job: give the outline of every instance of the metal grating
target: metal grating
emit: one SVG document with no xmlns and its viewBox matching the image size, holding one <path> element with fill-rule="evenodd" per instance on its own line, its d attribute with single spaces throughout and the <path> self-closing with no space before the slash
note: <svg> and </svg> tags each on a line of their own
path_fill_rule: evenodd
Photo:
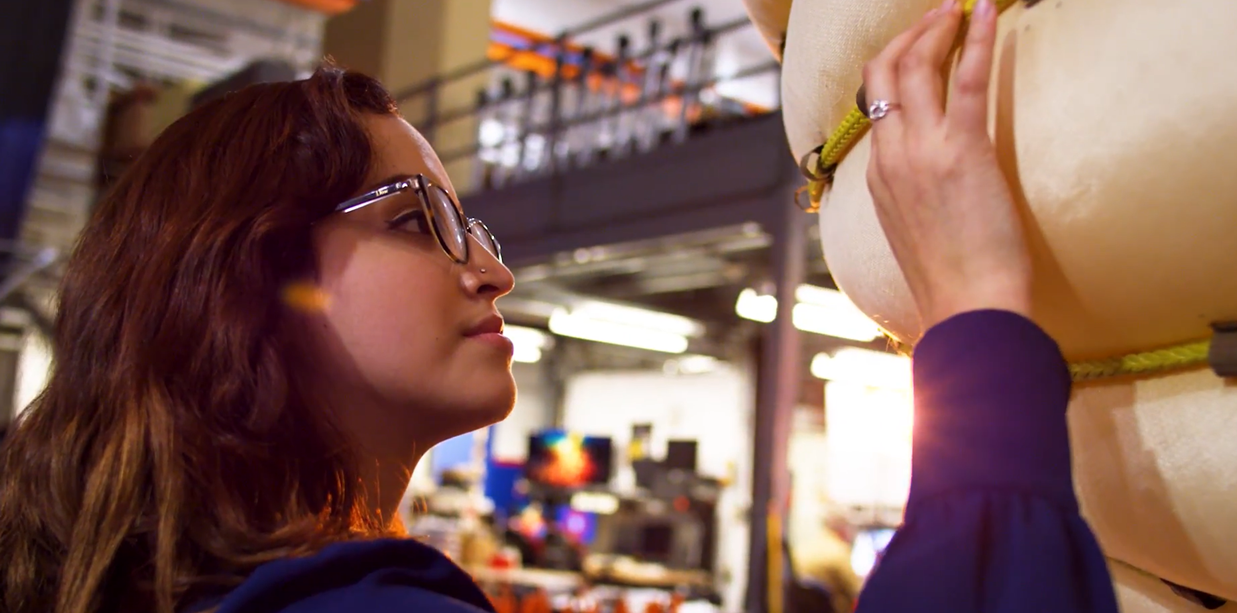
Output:
<svg viewBox="0 0 1237 613">
<path fill-rule="evenodd" d="M 86 220 L 95 196 L 93 182 L 102 121 L 111 92 L 126 90 L 138 82 L 208 84 L 229 75 L 257 58 L 283 59 L 307 71 L 319 60 L 325 15 L 285 3 L 265 0 L 77 0 L 43 151 L 29 199 L 18 253 L 20 261 L 48 246 L 57 250 L 62 260 Z M 24 290 L 44 299 L 54 287 L 54 274 L 32 277 Z"/>
</svg>

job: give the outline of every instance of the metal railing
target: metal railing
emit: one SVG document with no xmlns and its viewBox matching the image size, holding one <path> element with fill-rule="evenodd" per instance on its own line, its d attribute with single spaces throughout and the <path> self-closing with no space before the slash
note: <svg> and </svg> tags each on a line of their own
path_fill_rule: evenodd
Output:
<svg viewBox="0 0 1237 613">
<path fill-rule="evenodd" d="M 702 8 L 690 8 L 687 33 L 664 41 L 660 20 L 647 20 L 646 48 L 634 52 L 629 34 L 618 34 L 612 48 L 603 51 L 574 42 L 579 37 L 652 12 L 681 0 L 651 0 L 568 29 L 551 39 L 530 41 L 526 47 L 512 48 L 503 56 L 468 65 L 396 93 L 401 107 L 419 109 L 410 119 L 436 148 L 447 167 L 464 163 L 471 166 L 469 180 L 455 179 L 473 190 L 497 189 L 518 182 L 586 167 L 679 143 L 702 130 L 767 112 L 777 106 L 778 64 L 770 58 L 721 76 L 715 66 L 716 53 L 726 38 L 753 27 L 746 17 L 708 26 Z M 442 92 L 472 80 L 485 82 L 469 105 L 457 102 L 453 108 L 442 109 Z M 744 81 L 758 88 L 769 102 L 759 106 L 728 94 L 727 90 Z M 519 70 L 510 66 L 520 55 L 542 63 L 542 70 Z M 458 138 L 440 138 L 444 132 L 452 131 Z"/>
</svg>

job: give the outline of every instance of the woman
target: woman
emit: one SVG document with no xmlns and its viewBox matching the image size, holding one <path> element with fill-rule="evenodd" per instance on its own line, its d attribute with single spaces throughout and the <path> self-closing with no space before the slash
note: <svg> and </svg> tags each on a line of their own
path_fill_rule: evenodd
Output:
<svg viewBox="0 0 1237 613">
<path fill-rule="evenodd" d="M 306 81 L 256 86 L 206 105 L 171 125 L 99 204 L 66 269 L 54 338 L 57 360 L 48 386 L 5 442 L 0 520 L 4 612 L 175 611 L 212 606 L 239 584 L 220 610 L 233 609 L 273 574 L 292 573 L 323 594 L 354 573 L 388 564 L 410 568 L 386 581 L 419 582 L 454 590 L 444 611 L 486 605 L 479 591 L 439 554 L 407 540 L 390 549 L 366 540 L 399 534 L 396 509 L 418 457 L 439 441 L 502 420 L 514 405 L 511 352 L 494 302 L 514 285 L 486 228 L 463 218 L 448 176 L 425 140 L 397 115 L 394 102 L 377 81 L 327 68 Z M 308 594 L 283 587 L 259 598 L 291 598 Z"/>
<path fill-rule="evenodd" d="M 4 458 L 0 516 L 4 610 L 12 613 L 117 611 L 323 612 L 492 610 L 474 583 L 440 554 L 400 535 L 393 513 L 420 453 L 440 440 L 502 419 L 513 405 L 509 346 L 493 303 L 513 286 L 489 231 L 463 217 L 441 164 L 425 141 L 396 115 L 391 98 L 371 79 L 326 69 L 306 81 L 257 86 L 209 104 L 172 125 L 99 205 L 67 269 L 56 328 L 57 365 L 46 391 L 10 436 Z M 876 127 L 882 143 L 872 179 L 884 222 L 927 321 L 940 324 L 924 339 L 916 365 L 918 425 L 914 489 L 907 524 L 859 605 L 864 611 L 1020 611 L 1009 599 L 1034 599 L 1044 587 L 1066 589 L 1077 606 L 1036 611 L 1105 611 L 1106 574 L 1093 567 L 1094 543 L 1073 528 L 1077 510 L 1050 503 L 1070 482 L 1057 454 L 1041 459 L 1020 452 L 1036 444 L 1065 449 L 1060 355 L 1027 319 L 1030 276 L 1019 223 L 983 131 L 985 84 L 992 51 L 993 12 L 981 13 L 973 23 L 960 70 L 972 76 L 941 116 L 939 66 L 960 19 L 952 7 L 933 16 L 893 44 L 872 67 L 870 89 L 903 105 Z M 952 536 L 970 531 L 971 499 L 1006 504 L 988 474 L 949 467 L 948 449 L 975 442 L 963 419 L 948 420 L 950 404 L 969 410 L 991 398 L 984 376 L 1028 393 L 1026 427 L 1001 430 L 1004 446 L 980 443 L 997 466 L 1014 466 L 1043 479 L 1026 484 L 1031 512 L 1056 518 L 1029 535 L 1068 538 L 1056 561 L 1084 560 L 1062 573 L 1052 559 L 1030 561 L 1022 574 L 999 572 L 1021 560 L 980 558 L 964 584 L 926 584 L 965 554 L 1018 551 L 1028 535 L 993 529 L 981 544 Z M 997 364 L 1022 342 L 1030 373 L 1013 380 L 951 344 L 978 330 L 990 332 Z M 949 168 L 925 168 L 916 163 L 919 147 L 946 147 L 957 155 Z M 962 515 L 949 517 L 948 507 L 961 499 Z M 940 373 L 956 357 L 959 372 Z"/>
</svg>

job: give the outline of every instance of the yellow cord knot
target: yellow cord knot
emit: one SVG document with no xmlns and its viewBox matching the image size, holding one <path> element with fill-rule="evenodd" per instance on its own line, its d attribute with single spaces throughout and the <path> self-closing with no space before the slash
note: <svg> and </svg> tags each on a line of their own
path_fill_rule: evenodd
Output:
<svg viewBox="0 0 1237 613">
<path fill-rule="evenodd" d="M 818 211 L 824 195 L 832 186 L 834 171 L 846 155 L 871 125 L 870 121 L 858 106 L 850 110 L 833 132 L 826 142 L 805 155 L 801 161 L 801 166 L 808 181 L 809 204 L 801 208 L 809 212 Z M 960 31 L 964 31 L 977 0 L 965 0 L 963 5 L 964 17 L 963 26 Z M 998 10 L 1002 12 L 1014 4 L 1017 0 L 994 0 Z M 808 161 L 810 156 L 819 152 L 814 169 L 809 168 Z"/>
</svg>

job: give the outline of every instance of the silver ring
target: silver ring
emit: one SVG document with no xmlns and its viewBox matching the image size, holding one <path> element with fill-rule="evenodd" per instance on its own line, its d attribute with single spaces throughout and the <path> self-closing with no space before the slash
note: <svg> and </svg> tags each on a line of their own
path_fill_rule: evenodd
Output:
<svg viewBox="0 0 1237 613">
<path fill-rule="evenodd" d="M 900 109 L 901 105 L 882 99 L 877 99 L 872 102 L 868 109 L 868 116 L 871 121 L 875 122 L 886 117 L 889 113 Z"/>
</svg>

